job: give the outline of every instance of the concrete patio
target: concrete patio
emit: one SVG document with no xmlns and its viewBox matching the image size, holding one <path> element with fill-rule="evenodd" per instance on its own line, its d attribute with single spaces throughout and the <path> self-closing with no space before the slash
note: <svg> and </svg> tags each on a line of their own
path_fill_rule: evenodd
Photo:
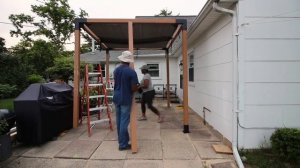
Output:
<svg viewBox="0 0 300 168">
<path fill-rule="evenodd" d="M 138 121 L 138 153 L 132 154 L 130 150 L 124 151 L 119 151 L 118 149 L 116 129 L 110 131 L 106 123 L 94 127 L 92 136 L 88 138 L 86 124 L 82 124 L 78 128 L 67 131 L 55 139 L 40 146 L 25 146 L 20 144 L 14 145 L 13 154 L 8 160 L 0 163 L 0 167 L 11 168 L 69 168 L 91 168 L 95 167 L 106 168 L 203 168 L 234 168 L 236 165 L 233 156 L 229 154 L 219 154 L 214 151 L 211 144 L 222 144 L 222 137 L 213 130 L 205 126 L 201 118 L 193 112 L 190 112 L 190 129 L 191 133 L 187 134 L 182 133 L 182 109 L 177 107 L 180 104 L 171 104 L 171 108 L 166 108 L 166 102 L 159 99 L 154 102 L 165 117 L 165 122 L 161 123 L 157 123 L 157 117 L 151 112 L 147 110 L 148 121 Z"/>
</svg>

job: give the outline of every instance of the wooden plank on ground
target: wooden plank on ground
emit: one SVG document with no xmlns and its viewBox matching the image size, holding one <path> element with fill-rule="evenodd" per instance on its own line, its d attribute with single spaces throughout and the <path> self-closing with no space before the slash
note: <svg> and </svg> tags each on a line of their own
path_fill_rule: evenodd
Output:
<svg viewBox="0 0 300 168">
<path fill-rule="evenodd" d="M 232 152 L 233 154 L 232 149 L 225 145 L 223 145 L 217 144 L 219 145 L 212 145 L 214 150 L 215 150 L 215 152 L 219 153 L 232 154 Z"/>
</svg>

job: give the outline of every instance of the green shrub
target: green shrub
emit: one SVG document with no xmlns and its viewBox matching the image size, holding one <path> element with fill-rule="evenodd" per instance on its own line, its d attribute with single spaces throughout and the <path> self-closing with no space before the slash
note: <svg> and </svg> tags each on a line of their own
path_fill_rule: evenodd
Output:
<svg viewBox="0 0 300 168">
<path fill-rule="evenodd" d="M 32 74 L 28 76 L 27 80 L 29 84 L 37 83 L 41 83 L 45 82 L 45 81 L 42 76 L 36 74 Z"/>
<path fill-rule="evenodd" d="M 11 99 L 0 99 L 0 109 L 7 109 L 11 111 L 14 111 L 14 103 L 13 105 L 14 98 L 9 98 Z"/>
<path fill-rule="evenodd" d="M 271 141 L 272 149 L 279 154 L 279 156 L 286 160 L 292 161 L 296 161 L 299 159 L 300 155 L 300 129 L 288 128 L 282 128 L 277 130 L 272 134 L 272 135 L 270 139 Z"/>
<path fill-rule="evenodd" d="M 98 106 L 98 102 L 97 98 L 93 98 L 89 99 L 90 106 L 88 107 L 93 108 L 97 106 Z M 89 90 L 89 96 L 92 96 L 99 95 L 97 89 L 98 88 L 93 88 Z M 85 112 L 84 115 L 88 115 L 86 113 L 86 107 L 87 109 L 86 102 L 86 98 L 84 102 L 81 102 L 83 107 L 83 112 Z M 104 103 L 104 98 L 99 98 L 100 100 L 100 105 L 103 105 Z M 84 98 L 82 97 L 86 95 L 83 95 L 83 90 L 81 90 L 80 94 L 81 98 Z M 100 94 L 102 94 L 102 90 L 100 87 Z M 92 114 L 94 114 L 97 112 L 92 112 Z"/>
<path fill-rule="evenodd" d="M 0 135 L 3 135 L 7 133 L 8 131 L 8 124 L 6 120 L 4 119 L 0 119 Z"/>
<path fill-rule="evenodd" d="M 15 96 L 17 89 L 15 85 L 4 84 L 0 84 L 0 98 L 10 98 Z"/>
</svg>

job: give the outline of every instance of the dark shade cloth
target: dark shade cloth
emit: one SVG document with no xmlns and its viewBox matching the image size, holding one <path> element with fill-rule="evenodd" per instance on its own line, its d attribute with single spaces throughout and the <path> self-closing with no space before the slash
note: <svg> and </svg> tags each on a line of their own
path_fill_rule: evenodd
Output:
<svg viewBox="0 0 300 168">
<path fill-rule="evenodd" d="M 36 84 L 32 84 L 17 97 L 14 101 L 14 106 L 16 117 L 17 133 L 17 137 L 19 141 L 27 144 L 40 144 L 52 139 L 52 138 L 57 136 L 64 131 L 72 128 L 73 118 L 73 88 L 65 83 L 61 84 L 57 83 L 48 83 L 42 84 L 38 83 Z"/>
</svg>

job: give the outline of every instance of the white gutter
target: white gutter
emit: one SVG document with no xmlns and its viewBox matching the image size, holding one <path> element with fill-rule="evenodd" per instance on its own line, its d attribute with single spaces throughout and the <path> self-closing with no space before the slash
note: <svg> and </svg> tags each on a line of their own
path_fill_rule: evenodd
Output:
<svg viewBox="0 0 300 168">
<path fill-rule="evenodd" d="M 234 16 L 235 14 L 236 13 L 232 10 L 231 10 L 218 6 L 218 4 L 219 3 L 215 2 L 213 4 L 213 9 L 217 11 L 217 12 L 230 14 L 230 15 Z"/>
<path fill-rule="evenodd" d="M 212 9 L 211 7 L 212 1 L 213 0 L 207 0 L 206 4 L 204 5 L 199 13 L 190 26 L 188 30 L 188 43 L 190 43 L 190 40 L 191 36 L 197 28 L 202 22 Z M 175 57 L 179 57 L 181 54 L 180 49 L 181 51 L 181 41 L 180 39 L 179 43 L 174 50 L 172 50 L 171 54 L 175 56 Z"/>
<path fill-rule="evenodd" d="M 237 96 L 238 82 L 238 68 L 237 64 L 238 54 L 238 48 L 237 44 L 238 40 L 237 21 L 237 16 L 235 11 L 224 8 L 219 6 L 217 2 L 220 2 L 217 0 L 213 3 L 213 9 L 218 12 L 228 14 L 232 16 L 233 34 L 233 43 L 232 41 L 233 49 L 233 109 L 233 133 L 232 148 L 234 157 L 239 168 L 244 168 L 244 166 L 242 162 L 237 148 L 238 143 L 238 109 L 238 100 Z"/>
<path fill-rule="evenodd" d="M 212 1 L 210 1 L 208 0 L 205 5 L 204 5 L 202 9 L 199 13 L 197 17 L 195 18 L 188 31 L 188 37 L 190 37 L 196 29 L 198 26 L 205 18 L 211 10 L 210 4 L 211 6 Z"/>
</svg>

